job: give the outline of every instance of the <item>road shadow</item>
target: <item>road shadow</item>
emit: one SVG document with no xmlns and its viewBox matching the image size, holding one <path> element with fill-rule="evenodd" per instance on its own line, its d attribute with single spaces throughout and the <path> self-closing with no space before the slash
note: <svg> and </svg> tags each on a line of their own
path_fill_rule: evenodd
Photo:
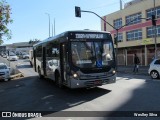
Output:
<svg viewBox="0 0 160 120">
<path fill-rule="evenodd" d="M 18 65 L 17 68 L 20 69 L 28 68 L 32 68 L 32 66 L 30 65 Z"/>
<path fill-rule="evenodd" d="M 31 76 L 33 77 L 28 77 L 15 80 L 12 80 L 8 82 L 2 82 L 0 85 L 0 97 L 3 98 L 0 102 L 0 111 L 31 111 L 31 112 L 35 111 L 39 111 L 43 112 L 43 115 L 48 115 L 52 113 L 56 113 L 56 112 L 65 110 L 84 104 L 104 95 L 105 95 L 111 92 L 111 90 L 104 89 L 99 87 L 88 89 L 73 89 L 65 88 L 61 89 L 57 87 L 53 81 L 49 80 L 42 80 L 40 79 L 36 76 Z M 96 103 L 99 104 L 101 103 Z"/>
<path fill-rule="evenodd" d="M 121 107 L 119 107 L 113 111 L 110 111 L 110 115 L 109 113 L 108 116 L 107 120 L 125 120 L 123 119 L 130 120 L 158 120 L 160 115 L 160 111 L 159 113 L 160 107 L 160 93 L 159 95 L 160 87 L 160 80 L 151 79 L 149 75 L 149 78 L 146 76 L 146 78 L 141 80 L 144 80 L 143 84 L 135 89 L 130 93 L 130 98 L 126 101 L 122 103 L 125 103 L 119 106 Z M 135 78 L 137 79 L 142 77 L 142 76 L 136 75 L 138 76 L 133 76 L 129 77 L 128 75 L 128 80 Z M 149 115 L 146 118 L 145 114 Z M 125 94 L 125 93 L 126 92 L 122 93 Z M 158 117 L 155 116 L 158 115 Z M 136 116 L 137 115 L 139 116 Z"/>
<path fill-rule="evenodd" d="M 22 58 L 23 62 L 29 62 L 29 59 L 23 59 Z"/>
</svg>

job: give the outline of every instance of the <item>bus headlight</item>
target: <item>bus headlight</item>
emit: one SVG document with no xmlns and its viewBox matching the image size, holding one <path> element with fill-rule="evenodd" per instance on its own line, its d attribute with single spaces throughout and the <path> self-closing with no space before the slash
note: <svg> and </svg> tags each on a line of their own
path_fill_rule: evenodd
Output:
<svg viewBox="0 0 160 120">
<path fill-rule="evenodd" d="M 77 72 L 76 74 L 75 72 L 73 75 L 74 78 L 77 78 L 78 76 Z"/>
<path fill-rule="evenodd" d="M 79 79 L 79 75 L 77 73 L 73 73 L 73 78 L 78 80 Z"/>
<path fill-rule="evenodd" d="M 111 72 L 114 74 L 117 72 L 114 70 Z"/>
</svg>

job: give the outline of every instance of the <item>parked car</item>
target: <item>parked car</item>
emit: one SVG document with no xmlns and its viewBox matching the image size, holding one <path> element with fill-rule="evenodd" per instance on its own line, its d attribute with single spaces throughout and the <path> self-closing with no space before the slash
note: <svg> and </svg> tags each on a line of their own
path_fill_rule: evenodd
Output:
<svg viewBox="0 0 160 120">
<path fill-rule="evenodd" d="M 4 63 L 0 63 L 0 80 L 2 80 L 6 81 L 10 80 L 10 67 L 9 67 Z"/>
<path fill-rule="evenodd" d="M 29 54 L 25 52 L 16 52 L 16 55 L 21 59 L 29 59 Z"/>
<path fill-rule="evenodd" d="M 154 59 L 151 63 L 149 67 L 149 68 L 148 72 L 150 76 L 154 79 L 156 79 L 160 77 L 160 59 Z"/>
<path fill-rule="evenodd" d="M 7 58 L 7 54 L 5 53 L 3 53 L 2 57 L 5 58 Z"/>
<path fill-rule="evenodd" d="M 29 59 L 29 54 L 25 53 L 22 53 L 22 58 L 25 59 Z"/>
<path fill-rule="evenodd" d="M 17 62 L 18 58 L 15 54 L 11 54 L 7 56 L 7 60 L 11 61 L 12 60 L 16 60 Z"/>
</svg>

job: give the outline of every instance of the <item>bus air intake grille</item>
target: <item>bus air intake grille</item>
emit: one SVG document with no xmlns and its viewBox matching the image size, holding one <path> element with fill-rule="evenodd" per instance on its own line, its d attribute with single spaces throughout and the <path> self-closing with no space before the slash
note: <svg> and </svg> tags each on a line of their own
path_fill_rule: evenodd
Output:
<svg viewBox="0 0 160 120">
<path fill-rule="evenodd" d="M 5 75 L 5 73 L 4 72 L 0 72 L 0 75 Z"/>
<path fill-rule="evenodd" d="M 99 79 L 104 80 L 108 77 L 105 75 L 101 76 L 95 76 L 85 77 L 81 77 L 80 80 L 95 80 Z"/>
</svg>

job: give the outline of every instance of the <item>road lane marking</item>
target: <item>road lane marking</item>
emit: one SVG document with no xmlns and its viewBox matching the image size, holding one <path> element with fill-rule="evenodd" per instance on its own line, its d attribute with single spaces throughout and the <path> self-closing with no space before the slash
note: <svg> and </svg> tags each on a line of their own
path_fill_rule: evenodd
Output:
<svg viewBox="0 0 160 120">
<path fill-rule="evenodd" d="M 42 99 L 42 100 L 55 96 L 53 95 L 49 95 L 47 96 L 46 96 L 40 99 Z"/>
</svg>

